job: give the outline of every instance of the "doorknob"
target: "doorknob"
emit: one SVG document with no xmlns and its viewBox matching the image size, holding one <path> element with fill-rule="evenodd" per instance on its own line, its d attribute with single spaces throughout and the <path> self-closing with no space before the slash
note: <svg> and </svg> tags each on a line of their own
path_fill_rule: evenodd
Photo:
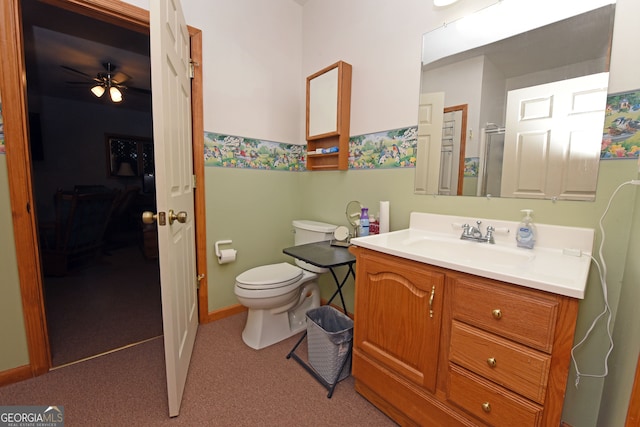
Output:
<svg viewBox="0 0 640 427">
<path fill-rule="evenodd" d="M 173 210 L 169 210 L 169 223 L 171 226 L 175 220 L 176 222 L 176 220 L 180 223 L 186 223 L 187 218 L 187 214 L 185 211 L 181 211 L 176 214 Z"/>
<path fill-rule="evenodd" d="M 142 222 L 145 224 L 153 224 L 158 218 L 158 214 L 154 214 L 153 212 L 149 211 L 144 211 L 142 214 Z M 162 221 L 162 216 L 161 219 Z"/>
<path fill-rule="evenodd" d="M 162 226 L 166 225 L 166 216 L 164 212 L 159 212 L 157 215 L 150 211 L 144 211 L 142 214 L 142 219 L 143 223 L 148 224 L 153 224 L 158 219 L 158 224 Z M 180 223 L 186 223 L 187 218 L 187 214 L 185 211 L 181 211 L 176 214 L 173 210 L 169 210 L 168 217 L 169 223 L 171 226 L 176 219 Z"/>
</svg>

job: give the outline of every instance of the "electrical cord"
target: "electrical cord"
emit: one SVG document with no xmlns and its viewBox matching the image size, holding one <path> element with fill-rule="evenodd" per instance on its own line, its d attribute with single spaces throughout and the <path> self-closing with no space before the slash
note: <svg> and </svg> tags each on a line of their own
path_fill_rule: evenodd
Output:
<svg viewBox="0 0 640 427">
<path fill-rule="evenodd" d="M 606 208 L 599 221 L 599 227 L 601 235 L 601 239 L 598 254 L 602 264 L 602 268 L 595 257 L 590 256 L 598 269 L 602 290 L 604 302 L 604 309 L 594 320 L 582 339 L 571 349 L 571 356 L 576 372 L 576 376 L 575 387 L 578 387 L 581 377 L 605 378 L 608 374 L 608 360 L 614 346 L 611 330 L 612 313 L 608 301 L 608 295 L 606 279 L 607 267 L 603 255 L 603 250 L 605 239 L 605 233 L 603 225 L 603 221 L 610 208 L 612 202 L 618 191 L 625 185 L 640 185 L 640 180 L 632 180 L 620 184 L 612 194 Z M 585 342 L 600 319 L 608 312 L 607 323 L 607 332 L 609 340 L 609 347 L 604 360 L 604 374 L 584 374 L 579 371 L 578 365 L 574 354 L 575 350 Z"/>
</svg>

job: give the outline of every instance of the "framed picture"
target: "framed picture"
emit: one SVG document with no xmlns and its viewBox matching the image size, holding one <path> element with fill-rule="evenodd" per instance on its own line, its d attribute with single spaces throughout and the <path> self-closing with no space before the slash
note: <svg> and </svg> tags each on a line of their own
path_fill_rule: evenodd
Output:
<svg viewBox="0 0 640 427">
<path fill-rule="evenodd" d="M 107 173 L 108 177 L 122 178 L 133 177 L 137 177 L 154 174 L 154 159 L 153 142 L 151 138 L 106 134 L 105 140 L 107 167 Z"/>
</svg>

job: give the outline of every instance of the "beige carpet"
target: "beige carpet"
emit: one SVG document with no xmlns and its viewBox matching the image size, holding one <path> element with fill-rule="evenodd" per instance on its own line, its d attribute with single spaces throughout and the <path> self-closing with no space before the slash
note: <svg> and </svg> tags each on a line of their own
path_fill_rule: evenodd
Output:
<svg viewBox="0 0 640 427">
<path fill-rule="evenodd" d="M 338 384 L 331 400 L 326 397 L 327 391 L 296 362 L 285 357 L 297 340 L 299 335 L 259 351 L 249 348 L 240 340 L 246 314 L 242 313 L 216 322 L 200 326 L 197 336 L 180 415 L 173 419 L 168 418 L 164 364 L 163 345 L 161 338 L 94 359 L 61 368 L 39 377 L 0 388 L 0 405 L 64 405 L 66 426 L 156 426 L 160 425 L 191 426 L 390 426 L 397 425 L 354 391 L 353 378 L 349 377 Z M 296 353 L 305 358 L 306 344 L 302 343 Z"/>
</svg>

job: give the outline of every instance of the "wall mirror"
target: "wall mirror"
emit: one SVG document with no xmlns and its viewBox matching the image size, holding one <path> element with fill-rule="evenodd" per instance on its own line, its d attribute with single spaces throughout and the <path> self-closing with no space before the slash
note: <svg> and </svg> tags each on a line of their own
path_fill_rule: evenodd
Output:
<svg viewBox="0 0 640 427">
<path fill-rule="evenodd" d="M 319 74 L 312 76 L 308 79 L 308 130 L 307 139 L 321 135 L 335 133 L 338 129 L 338 67 L 335 66 L 327 70 L 324 70 Z"/>
<path fill-rule="evenodd" d="M 418 194 L 431 194 L 581 200 L 594 200 L 607 94 L 608 76 L 615 7 L 614 0 L 586 0 L 565 5 L 543 0 L 527 5 L 509 0 L 502 1 L 423 35 L 421 86 L 418 126 L 418 150 L 414 191 Z M 443 117 L 444 109 L 459 105 L 467 105 L 465 126 L 455 122 L 457 144 L 464 142 L 459 162 L 443 148 L 443 129 L 453 125 Z M 453 185 L 441 181 L 457 176 L 464 180 Z M 450 130 L 444 129 L 444 135 L 451 135 Z"/>
<path fill-rule="evenodd" d="M 115 135 L 106 135 L 105 140 L 107 167 L 107 173 L 108 177 L 127 178 L 154 175 L 154 162 L 153 141 L 149 138 L 131 136 Z"/>
</svg>

